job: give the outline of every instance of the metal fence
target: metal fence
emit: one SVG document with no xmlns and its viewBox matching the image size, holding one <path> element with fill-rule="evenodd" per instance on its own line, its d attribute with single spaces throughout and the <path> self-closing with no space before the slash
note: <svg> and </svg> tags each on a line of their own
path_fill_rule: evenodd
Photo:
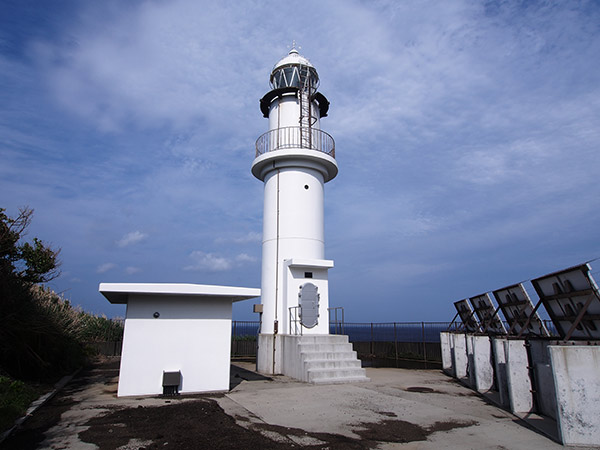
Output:
<svg viewBox="0 0 600 450">
<path fill-rule="evenodd" d="M 330 334 L 343 334 L 347 335 L 364 366 L 381 367 L 434 368 L 441 367 L 440 332 L 456 328 L 459 324 L 447 322 L 402 322 L 380 323 L 344 323 L 343 328 L 338 323 L 330 322 Z M 255 358 L 257 354 L 257 338 L 260 326 L 260 321 L 232 321 L 231 356 L 237 358 Z M 107 342 L 88 343 L 98 353 L 112 356 L 120 356 L 121 350 L 121 341 Z M 551 334 L 556 335 L 556 331 L 551 321 L 544 320 L 545 324 Z"/>
<path fill-rule="evenodd" d="M 236 358 L 245 357 L 255 358 L 257 354 L 257 338 L 260 327 L 260 321 L 232 321 L 231 356 Z"/>
<path fill-rule="evenodd" d="M 390 323 L 344 323 L 344 332 L 348 337 L 364 366 L 383 367 L 428 368 L 441 368 L 440 332 L 448 330 L 450 322 L 392 322 Z"/>
<path fill-rule="evenodd" d="M 439 333 L 448 329 L 450 322 L 395 322 L 391 323 L 344 323 L 343 334 L 348 335 L 354 349 L 365 366 L 390 367 L 430 368 L 440 367 L 441 363 L 440 337 Z M 232 346 L 231 351 L 232 357 L 255 357 L 257 350 L 257 336 L 260 323 L 256 321 L 232 321 Z M 339 324 L 330 323 L 330 334 L 342 334 Z"/>
</svg>

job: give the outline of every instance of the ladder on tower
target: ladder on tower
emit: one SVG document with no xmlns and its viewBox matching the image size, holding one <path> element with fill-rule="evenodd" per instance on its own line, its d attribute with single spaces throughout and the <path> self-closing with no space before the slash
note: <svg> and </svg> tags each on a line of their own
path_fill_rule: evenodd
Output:
<svg viewBox="0 0 600 450">
<path fill-rule="evenodd" d="M 313 87 L 312 87 L 310 70 L 309 72 L 308 67 L 304 73 L 300 73 L 300 88 L 299 92 L 300 112 L 299 124 L 300 128 L 301 148 L 313 149 L 312 134 L 312 125 L 318 120 L 312 116 L 312 110 L 311 99 Z"/>
</svg>

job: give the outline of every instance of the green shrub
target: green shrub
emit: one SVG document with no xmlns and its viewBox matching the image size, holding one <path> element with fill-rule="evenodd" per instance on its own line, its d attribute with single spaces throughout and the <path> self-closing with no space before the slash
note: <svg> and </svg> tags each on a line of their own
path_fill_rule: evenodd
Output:
<svg viewBox="0 0 600 450">
<path fill-rule="evenodd" d="M 35 237 L 31 243 L 21 241 L 32 219 L 33 210 L 22 208 L 16 218 L 10 218 L 0 207 L 0 372 L 16 379 L 31 380 L 50 380 L 70 372 L 83 364 L 88 353 L 85 347 L 85 342 L 118 340 L 122 338 L 123 322 L 86 313 L 78 307 L 74 308 L 70 303 L 51 290 L 40 285 L 58 276 L 59 250 L 54 250 Z"/>
<path fill-rule="evenodd" d="M 0 376 L 0 432 L 4 431 L 11 427 L 16 419 L 24 415 L 30 403 L 39 396 L 40 392 L 36 389 L 20 381 L 9 378 L 4 376 Z"/>
</svg>

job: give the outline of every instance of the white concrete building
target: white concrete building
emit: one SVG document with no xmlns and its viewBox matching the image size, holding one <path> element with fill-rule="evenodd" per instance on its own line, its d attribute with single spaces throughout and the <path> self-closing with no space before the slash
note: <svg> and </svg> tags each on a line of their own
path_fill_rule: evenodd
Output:
<svg viewBox="0 0 600 450">
<path fill-rule="evenodd" d="M 325 259 L 324 226 L 324 185 L 338 174 L 333 137 L 320 129 L 321 118 L 327 115 L 329 102 L 317 89 L 320 81 L 313 65 L 294 48 L 274 66 L 270 78 L 272 89 L 260 100 L 261 110 L 269 122 L 269 131 L 260 136 L 256 143 L 256 157 L 252 165 L 252 174 L 264 183 L 264 220 L 263 225 L 261 299 L 262 306 L 257 367 L 260 372 L 269 374 L 284 373 L 297 378 L 314 381 L 317 369 L 313 363 L 311 377 L 293 364 L 302 364 L 303 352 L 298 353 L 296 347 L 302 342 L 297 336 L 303 335 L 308 349 L 321 345 L 342 351 L 353 362 L 334 364 L 339 367 L 358 369 L 344 373 L 350 378 L 365 376 L 356 357 L 350 358 L 352 350 L 346 338 L 337 337 L 336 345 L 329 338 L 328 308 L 329 304 L 328 270 L 333 268 L 333 261 Z M 293 354 L 298 354 L 298 359 L 283 356 L 285 347 Z M 331 354 L 312 357 L 333 359 Z M 339 376 L 328 372 L 327 379 Z"/>
<path fill-rule="evenodd" d="M 164 394 L 166 387 L 171 389 L 171 393 L 191 393 L 221 391 L 228 391 L 230 382 L 231 325 L 232 303 L 260 296 L 260 289 L 192 284 L 140 283 L 100 283 L 99 291 L 112 303 L 127 305 L 118 388 L 118 396 L 135 396 Z M 165 381 L 170 376 L 172 381 Z"/>
</svg>

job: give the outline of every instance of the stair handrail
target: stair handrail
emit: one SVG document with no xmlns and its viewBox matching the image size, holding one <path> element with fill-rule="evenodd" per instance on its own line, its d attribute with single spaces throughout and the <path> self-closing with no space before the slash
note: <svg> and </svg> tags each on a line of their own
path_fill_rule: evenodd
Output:
<svg viewBox="0 0 600 450">
<path fill-rule="evenodd" d="M 300 309 L 300 306 L 289 307 L 289 326 L 290 334 L 299 335 L 297 334 L 303 335 L 303 326 L 301 322 L 301 318 L 299 313 Z M 298 334 L 298 328 L 301 331 Z"/>
</svg>

